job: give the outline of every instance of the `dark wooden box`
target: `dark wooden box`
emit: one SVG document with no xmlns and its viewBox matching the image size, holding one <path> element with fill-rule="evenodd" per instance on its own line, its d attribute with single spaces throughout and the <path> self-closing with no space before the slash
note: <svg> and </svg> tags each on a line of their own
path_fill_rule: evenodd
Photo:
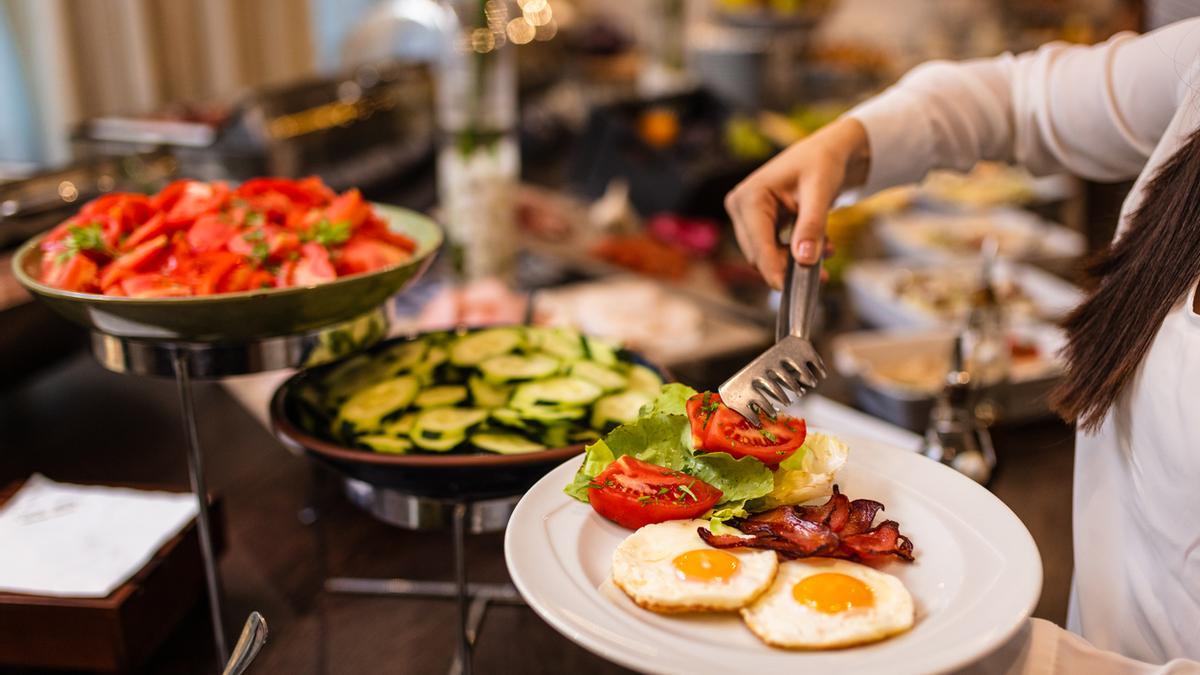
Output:
<svg viewBox="0 0 1200 675">
<path fill-rule="evenodd" d="M 59 598 L 0 592 L 0 667 L 24 667 L 74 669 L 107 672 L 128 671 L 142 664 L 203 595 L 204 575 L 195 521 L 166 543 L 140 571 L 106 598 Z M 220 551 L 222 547 L 221 507 L 210 495 L 215 548 Z M 12 497 L 20 486 L 19 482 L 0 489 L 0 505 Z M 182 491 L 175 487 L 123 485 L 129 487 L 170 491 Z"/>
</svg>

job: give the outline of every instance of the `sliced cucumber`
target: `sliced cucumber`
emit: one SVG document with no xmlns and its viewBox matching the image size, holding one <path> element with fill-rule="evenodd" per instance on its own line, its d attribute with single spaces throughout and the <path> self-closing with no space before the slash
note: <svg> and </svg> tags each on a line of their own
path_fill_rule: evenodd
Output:
<svg viewBox="0 0 1200 675">
<path fill-rule="evenodd" d="M 589 381 L 574 377 L 556 377 L 518 385 L 513 394 L 511 406 L 519 410 L 540 406 L 577 407 L 589 405 L 604 393 L 601 388 Z"/>
<path fill-rule="evenodd" d="M 605 391 L 617 391 L 627 387 L 627 378 L 616 371 L 591 361 L 579 361 L 571 365 L 570 374 L 597 385 Z"/>
<path fill-rule="evenodd" d="M 412 434 L 412 441 L 416 446 L 424 450 L 436 452 L 446 452 L 451 450 L 462 444 L 466 439 L 465 434 L 459 434 L 441 435 L 431 432 L 420 432 Z"/>
<path fill-rule="evenodd" d="M 405 436 L 410 434 L 414 426 L 418 413 L 412 412 L 403 415 L 396 420 L 383 425 L 382 429 L 387 434 L 395 436 Z"/>
<path fill-rule="evenodd" d="M 587 357 L 603 366 L 612 367 L 616 366 L 619 362 L 615 347 L 604 341 L 591 337 L 583 336 L 581 341 Z"/>
<path fill-rule="evenodd" d="M 400 343 L 384 351 L 379 357 L 386 363 L 387 370 L 393 374 L 400 374 L 408 372 L 422 362 L 428 352 L 429 346 L 423 338 Z"/>
<path fill-rule="evenodd" d="M 407 408 L 413 401 L 419 389 L 419 381 L 411 376 L 402 376 L 390 380 L 386 380 L 362 390 L 350 397 L 339 409 L 339 420 L 351 424 L 358 430 L 367 430 L 379 427 L 385 417 Z"/>
<path fill-rule="evenodd" d="M 433 382 L 435 370 L 448 360 L 448 353 L 446 349 L 441 346 L 433 345 L 429 348 L 420 363 L 416 364 L 411 368 L 411 372 L 415 375 L 419 376 L 424 382 L 429 383 Z"/>
<path fill-rule="evenodd" d="M 422 412 L 418 415 L 410 435 L 415 441 L 418 437 L 445 436 L 464 436 L 467 430 L 488 418 L 488 411 L 471 408 L 437 408 Z"/>
<path fill-rule="evenodd" d="M 522 454 L 545 450 L 546 446 L 537 443 L 521 435 L 512 433 L 479 433 L 471 436 L 470 441 L 471 445 L 489 451 L 505 455 Z"/>
<path fill-rule="evenodd" d="M 530 428 L 529 422 L 519 411 L 509 408 L 500 407 L 490 411 L 491 417 L 498 423 L 505 426 L 517 429 L 526 429 Z"/>
<path fill-rule="evenodd" d="M 591 420 L 591 426 L 596 429 L 605 429 L 609 427 L 629 423 L 637 419 L 641 407 L 652 401 L 654 396 L 644 391 L 629 390 L 603 397 L 594 404 Z"/>
<path fill-rule="evenodd" d="M 592 429 L 581 429 L 570 432 L 568 436 L 569 440 L 573 443 L 590 443 L 600 439 L 601 437 L 599 433 Z"/>
<path fill-rule="evenodd" d="M 651 369 L 639 364 L 632 364 L 627 375 L 628 381 L 628 388 L 632 390 L 642 391 L 656 396 L 661 390 L 663 385 L 663 380 L 656 372 Z"/>
<path fill-rule="evenodd" d="M 529 342 L 543 352 L 561 360 L 569 362 L 578 360 L 584 357 L 584 351 L 580 336 L 576 331 L 565 328 L 529 328 L 528 332 Z"/>
<path fill-rule="evenodd" d="M 513 389 L 512 385 L 502 385 L 489 382 L 480 377 L 473 376 L 468 379 L 468 386 L 473 404 L 478 407 L 489 408 L 498 408 L 506 406 L 511 396 Z"/>
<path fill-rule="evenodd" d="M 523 343 L 523 337 L 520 331 L 514 328 L 494 328 L 467 334 L 460 337 L 453 343 L 450 349 L 450 360 L 454 365 L 468 367 L 477 365 L 490 358 L 509 353 L 517 349 Z"/>
<path fill-rule="evenodd" d="M 548 447 L 555 448 L 564 447 L 569 444 L 569 429 L 567 426 L 559 425 L 546 428 L 541 437 L 541 442 Z"/>
<path fill-rule="evenodd" d="M 525 380 L 534 380 L 547 377 L 558 371 L 560 364 L 558 360 L 541 354 L 533 354 L 528 356 L 506 355 L 493 357 L 481 363 L 479 367 L 485 379 L 495 383 L 502 383 Z"/>
<path fill-rule="evenodd" d="M 343 402 L 358 391 L 377 383 L 388 377 L 387 372 L 379 368 L 373 359 L 364 355 L 360 355 L 347 360 L 332 370 L 323 380 L 326 389 L 327 397 L 335 406 Z"/>
<path fill-rule="evenodd" d="M 414 403 L 418 408 L 438 408 L 456 405 L 466 400 L 468 395 L 467 387 L 459 385 L 444 385 L 425 388 L 416 395 Z"/>
<path fill-rule="evenodd" d="M 368 435 L 359 437 L 356 441 L 379 453 L 396 454 L 404 454 L 410 451 L 414 445 L 409 439 L 386 435 Z"/>
<path fill-rule="evenodd" d="M 550 424 L 583 419 L 586 415 L 586 409 L 579 407 L 569 407 L 537 405 L 523 408 L 514 409 L 523 419 L 544 424 Z"/>
</svg>

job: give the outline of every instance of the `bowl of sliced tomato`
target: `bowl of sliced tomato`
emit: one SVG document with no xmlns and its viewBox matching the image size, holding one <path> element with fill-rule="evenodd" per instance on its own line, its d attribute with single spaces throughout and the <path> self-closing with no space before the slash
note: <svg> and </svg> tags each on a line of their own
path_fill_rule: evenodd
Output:
<svg viewBox="0 0 1200 675">
<path fill-rule="evenodd" d="M 297 180 L 259 177 L 235 187 L 221 182 L 175 181 L 157 194 L 111 193 L 95 199 L 53 229 L 26 242 L 13 258 L 16 277 L 29 291 L 63 316 L 94 331 L 125 338 L 208 342 L 249 340 L 308 332 L 362 316 L 379 306 L 426 271 L 444 237 L 438 224 L 411 210 L 367 202 L 355 188 L 338 194 L 313 177 Z"/>
</svg>

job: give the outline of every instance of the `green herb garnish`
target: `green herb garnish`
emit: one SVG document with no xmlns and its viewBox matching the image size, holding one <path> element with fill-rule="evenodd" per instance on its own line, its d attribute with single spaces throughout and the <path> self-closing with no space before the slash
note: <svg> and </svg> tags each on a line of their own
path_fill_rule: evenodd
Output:
<svg viewBox="0 0 1200 675">
<path fill-rule="evenodd" d="M 68 226 L 68 234 L 64 241 L 66 248 L 56 256 L 56 261 L 60 264 L 64 263 L 80 252 L 88 250 L 98 251 L 107 254 L 111 253 L 103 238 L 103 232 L 101 224 L 96 221 L 83 226 Z"/>
<path fill-rule="evenodd" d="M 323 246 L 328 247 L 344 243 L 351 237 L 351 226 L 349 221 L 340 221 L 332 222 L 327 219 L 322 219 L 313 225 L 311 229 L 302 237 L 302 241 L 315 241 Z"/>
<path fill-rule="evenodd" d="M 685 485 L 681 485 L 677 487 L 680 492 L 690 496 L 693 501 L 698 501 L 698 499 L 692 491 L 689 486 Z"/>
<path fill-rule="evenodd" d="M 764 438 L 773 443 L 778 442 L 778 438 L 775 434 L 770 431 L 766 430 L 762 430 L 761 433 Z"/>
</svg>

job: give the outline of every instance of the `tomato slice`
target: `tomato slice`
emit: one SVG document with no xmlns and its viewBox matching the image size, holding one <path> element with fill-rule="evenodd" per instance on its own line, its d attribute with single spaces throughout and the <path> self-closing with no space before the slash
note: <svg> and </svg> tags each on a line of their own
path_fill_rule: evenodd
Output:
<svg viewBox="0 0 1200 675">
<path fill-rule="evenodd" d="M 344 275 L 371 271 L 397 264 L 410 258 L 408 253 L 389 244 L 356 234 L 341 249 L 337 264 L 338 272 Z"/>
<path fill-rule="evenodd" d="M 115 267 L 128 270 L 141 271 L 148 270 L 157 259 L 158 254 L 167 248 L 168 240 L 167 235 L 160 235 L 139 245 L 132 250 L 116 258 L 111 264 Z"/>
<path fill-rule="evenodd" d="M 763 417 L 763 427 L 757 428 L 735 411 L 724 405 L 718 394 L 707 392 L 692 396 L 687 403 L 687 411 L 692 430 L 693 444 L 698 451 L 725 452 L 735 457 L 754 457 L 769 466 L 775 466 L 795 453 L 802 445 L 806 436 L 806 424 L 804 420 L 779 414 L 773 419 Z"/>
<path fill-rule="evenodd" d="M 218 214 L 206 214 L 199 217 L 187 232 L 187 241 L 193 250 L 200 253 L 219 250 L 238 232 L 234 224 Z"/>
<path fill-rule="evenodd" d="M 299 286 L 310 286 L 337 278 L 337 273 L 330 260 L 329 253 L 322 245 L 314 243 L 307 243 L 302 248 L 302 258 L 296 263 L 293 273 L 293 284 Z"/>
<path fill-rule="evenodd" d="M 161 274 L 153 273 L 134 275 L 126 279 L 119 285 L 125 296 L 143 298 L 172 297 L 181 297 L 194 295 L 188 286 Z"/>
<path fill-rule="evenodd" d="M 371 206 L 363 200 L 361 193 L 356 189 L 351 189 L 335 198 L 325 210 L 325 217 L 332 222 L 348 222 L 352 231 L 360 226 L 371 213 Z"/>
<path fill-rule="evenodd" d="M 160 235 L 167 233 L 166 221 L 164 215 L 160 212 L 152 216 L 143 224 L 138 227 L 125 239 L 121 243 L 122 250 L 130 250 L 142 243 Z"/>
<path fill-rule="evenodd" d="M 589 486 L 588 494 L 589 502 L 598 514 L 630 529 L 636 529 L 645 525 L 673 520 L 698 518 L 712 508 L 723 497 L 721 491 L 698 478 L 643 461 L 628 455 L 622 455 L 599 474 Z"/>
<path fill-rule="evenodd" d="M 55 264 L 50 275 L 46 280 L 49 285 L 65 290 L 83 292 L 89 291 L 96 286 L 98 267 L 96 263 L 83 254 L 76 254 L 62 264 Z"/>
</svg>

